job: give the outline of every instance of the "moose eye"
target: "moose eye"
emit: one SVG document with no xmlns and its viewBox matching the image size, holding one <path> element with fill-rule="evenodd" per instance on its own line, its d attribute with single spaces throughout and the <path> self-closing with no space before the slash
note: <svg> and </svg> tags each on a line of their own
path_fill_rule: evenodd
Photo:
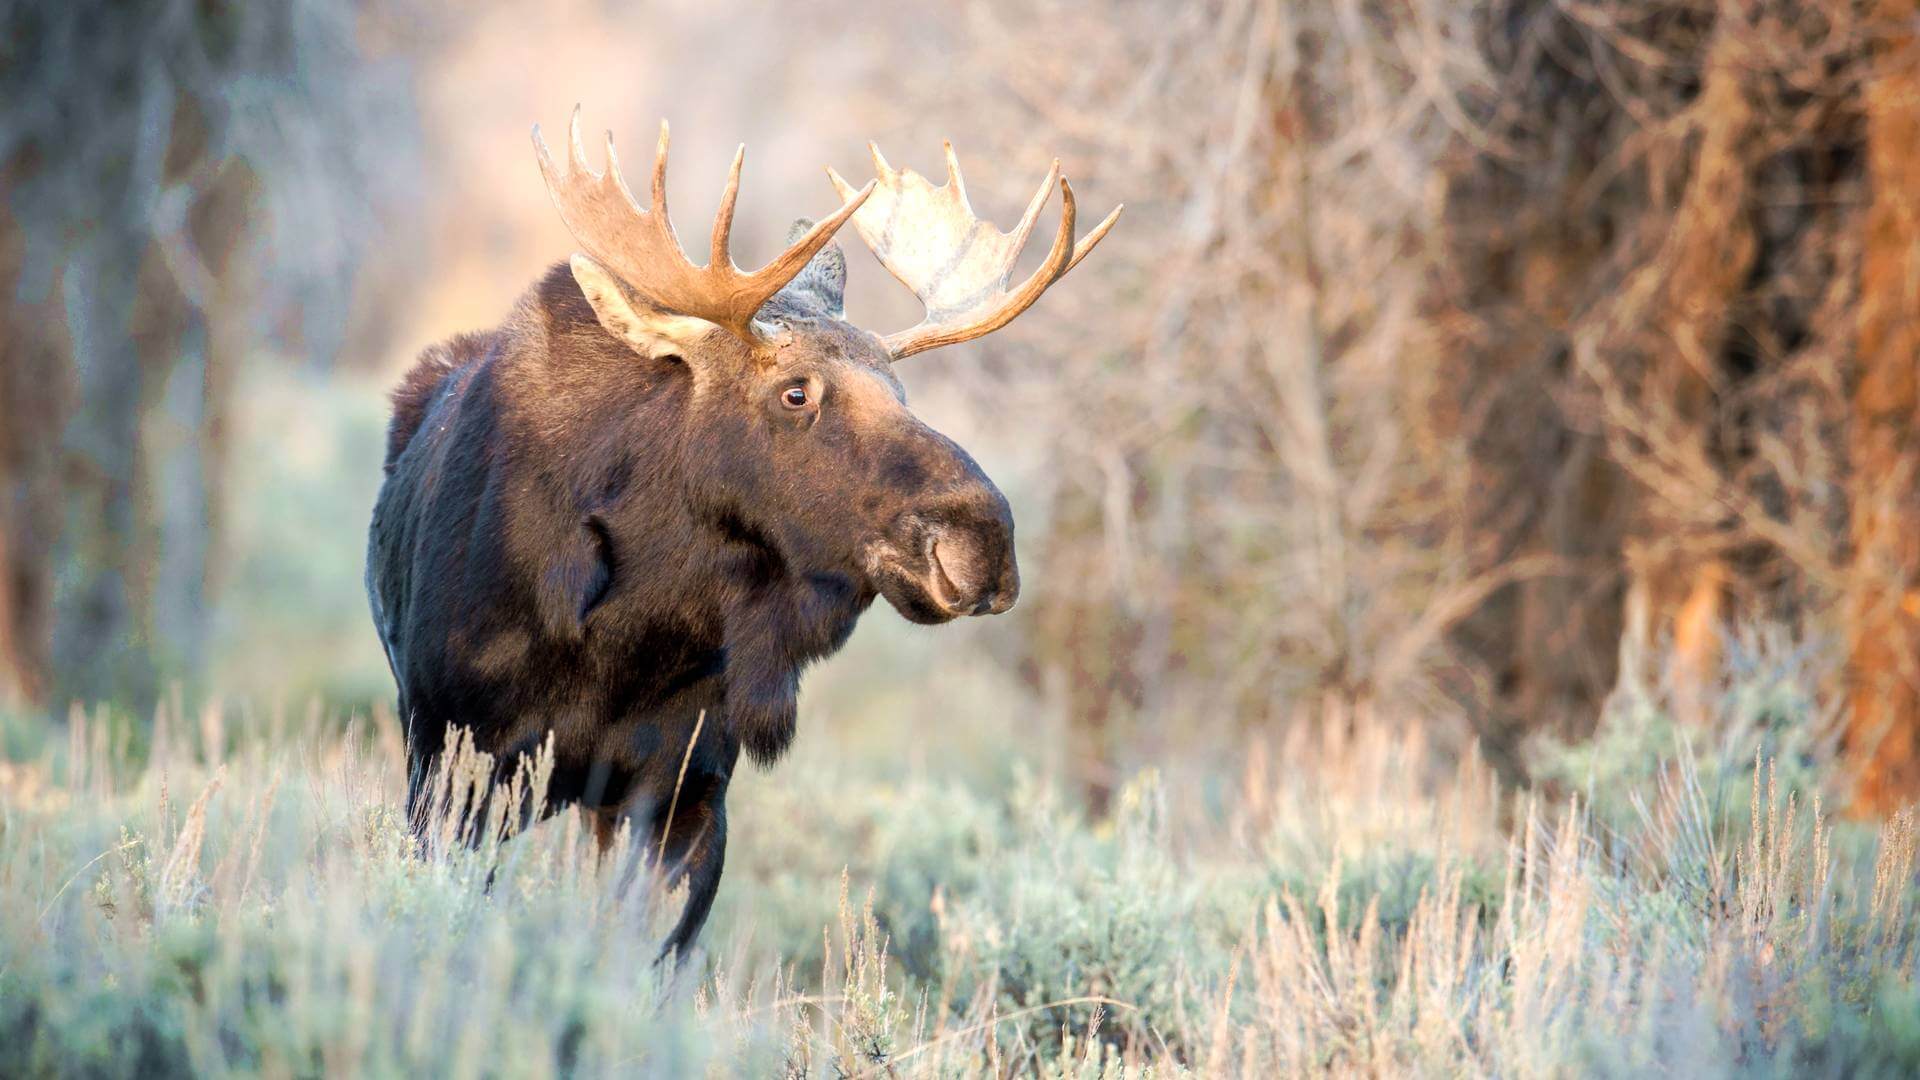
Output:
<svg viewBox="0 0 1920 1080">
<path fill-rule="evenodd" d="M 801 408 L 806 406 L 810 400 L 805 386 L 797 385 L 787 388 L 781 395 L 782 404 L 790 408 Z"/>
</svg>

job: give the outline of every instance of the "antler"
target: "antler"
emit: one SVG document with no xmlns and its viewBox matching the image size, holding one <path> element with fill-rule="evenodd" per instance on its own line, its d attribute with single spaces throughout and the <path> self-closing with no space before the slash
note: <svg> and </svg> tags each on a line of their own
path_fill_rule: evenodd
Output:
<svg viewBox="0 0 1920 1080">
<path fill-rule="evenodd" d="M 577 106 L 572 116 L 568 172 L 561 174 L 556 168 L 537 124 L 532 132 L 540 168 L 560 216 L 587 254 L 610 270 L 646 300 L 664 309 L 712 321 L 750 343 L 760 340 L 751 320 L 763 304 L 797 275 L 874 190 L 873 182 L 856 193 L 849 187 L 845 204 L 758 271 L 744 274 L 733 262 L 728 248 L 744 155 L 744 144 L 737 150 L 712 231 L 709 264 L 693 267 L 677 239 L 667 212 L 665 190 L 669 132 L 663 120 L 652 177 L 651 206 L 644 210 L 635 201 L 620 172 L 610 132 L 607 137 L 607 174 L 596 174 L 586 163 L 580 132 L 580 111 Z"/>
<path fill-rule="evenodd" d="M 1123 206 L 1117 207 L 1087 236 L 1075 245 L 1076 199 L 1056 160 L 1014 230 L 1005 233 L 973 215 L 951 142 L 944 143 L 948 175 L 946 183 L 937 188 L 913 170 L 893 171 L 875 145 L 869 144 L 880 187 L 853 218 L 854 227 L 886 268 L 921 299 L 927 314 L 919 325 L 883 339 L 896 360 L 928 349 L 974 339 L 1007 325 L 1090 252 L 1114 224 Z M 1016 288 L 1008 289 L 1012 271 L 1057 180 L 1063 202 L 1061 223 L 1046 261 Z M 854 198 L 854 188 L 829 166 L 828 176 L 843 198 Z"/>
</svg>

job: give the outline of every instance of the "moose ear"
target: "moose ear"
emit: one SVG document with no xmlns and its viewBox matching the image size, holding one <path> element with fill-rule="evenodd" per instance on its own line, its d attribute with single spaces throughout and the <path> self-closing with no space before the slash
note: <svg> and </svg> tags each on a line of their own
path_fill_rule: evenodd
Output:
<svg viewBox="0 0 1920 1080">
<path fill-rule="evenodd" d="M 569 260 L 572 275 L 603 328 L 643 356 L 656 357 L 684 354 L 716 327 L 713 323 L 691 316 L 662 313 L 632 302 L 627 291 L 612 274 L 586 255 L 577 253 Z"/>
<path fill-rule="evenodd" d="M 844 315 L 844 294 L 846 278 L 846 259 L 837 243 L 829 242 L 819 250 L 797 276 L 782 289 L 782 293 L 830 317 L 839 318 Z M 812 229 L 815 223 L 811 219 L 799 218 L 792 224 L 786 241 L 789 246 L 796 243 Z"/>
</svg>

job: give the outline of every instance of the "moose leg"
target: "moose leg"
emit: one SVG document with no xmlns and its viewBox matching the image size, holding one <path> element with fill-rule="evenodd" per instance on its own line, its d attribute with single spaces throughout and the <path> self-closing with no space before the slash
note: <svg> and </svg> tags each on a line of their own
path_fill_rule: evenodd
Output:
<svg viewBox="0 0 1920 1080">
<path fill-rule="evenodd" d="M 407 755 L 408 765 L 406 800 L 405 806 L 407 830 L 413 842 L 416 855 L 426 855 L 428 840 L 427 834 L 432 811 L 429 805 L 431 780 L 430 758 L 409 744 Z"/>
<path fill-rule="evenodd" d="M 619 827 L 624 818 L 616 809 L 603 807 L 587 811 L 594 833 L 598 858 L 604 860 L 617 839 Z"/>
<path fill-rule="evenodd" d="M 683 876 L 688 884 L 688 897 L 678 923 L 666 940 L 656 963 L 672 954 L 676 965 L 682 963 L 709 915 L 720 881 L 726 845 L 726 820 L 723 800 L 716 798 L 701 806 L 682 826 L 677 822 L 668 824 L 675 827 L 666 839 L 666 882 L 669 886 Z"/>
<path fill-rule="evenodd" d="M 415 842 L 417 854 L 425 854 L 426 831 L 432 812 L 429 805 L 434 763 L 444 744 L 445 728 L 436 729 L 420 721 L 411 710 L 403 690 L 399 703 L 399 713 L 405 724 L 405 746 L 407 771 L 406 809 L 408 830 Z"/>
</svg>

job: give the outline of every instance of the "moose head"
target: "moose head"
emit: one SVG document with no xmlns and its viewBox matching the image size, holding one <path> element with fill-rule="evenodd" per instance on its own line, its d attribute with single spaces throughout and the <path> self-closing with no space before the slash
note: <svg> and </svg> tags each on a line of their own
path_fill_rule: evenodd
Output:
<svg viewBox="0 0 1920 1080">
<path fill-rule="evenodd" d="M 778 554 L 790 571 L 884 597 L 906 618 L 923 624 L 1006 611 L 1019 594 L 1012 516 L 1006 500 L 968 453 L 914 415 L 892 365 L 919 352 L 980 337 L 1013 321 L 1100 242 L 1120 214 L 1118 207 L 1077 245 L 1075 195 L 1055 162 L 1014 229 L 1004 233 L 973 214 L 950 142 L 946 147 L 947 180 L 937 187 L 912 170 L 896 170 L 872 147 L 877 178 L 856 190 L 831 168 L 827 172 L 844 204 L 819 223 L 797 222 L 786 249 L 759 271 L 743 272 L 732 261 L 729 242 L 745 148 L 737 150 L 713 227 L 708 265 L 692 266 L 676 237 L 665 204 L 669 129 L 662 123 L 647 208 L 639 206 L 623 179 L 610 133 L 604 175 L 586 164 L 577 108 L 571 126 L 568 169 L 560 171 L 536 125 L 533 138 L 542 172 L 559 213 L 583 251 L 571 257 L 571 273 L 604 330 L 641 356 L 684 364 L 691 377 L 685 447 L 689 493 L 713 520 L 729 521 Z M 919 325 L 882 337 L 844 319 L 845 263 L 831 237 L 849 220 L 884 266 L 922 301 L 927 315 Z M 1063 201 L 1060 222 L 1046 260 L 1015 287 L 1013 269 L 1056 183 Z"/>
</svg>

